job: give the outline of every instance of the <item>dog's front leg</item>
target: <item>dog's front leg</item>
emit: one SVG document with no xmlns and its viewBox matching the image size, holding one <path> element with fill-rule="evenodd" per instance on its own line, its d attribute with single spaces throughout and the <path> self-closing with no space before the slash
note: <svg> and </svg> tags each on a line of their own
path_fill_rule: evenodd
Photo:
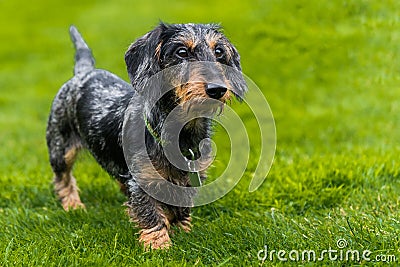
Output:
<svg viewBox="0 0 400 267">
<path fill-rule="evenodd" d="M 170 225 L 167 217 L 163 211 L 160 203 L 145 193 L 136 182 L 130 181 L 128 188 L 128 201 L 125 205 L 129 207 L 127 211 L 132 221 L 136 222 L 141 229 L 139 240 L 144 245 L 146 249 L 150 248 L 155 249 L 164 249 L 171 246 L 171 241 L 168 232 Z"/>
<path fill-rule="evenodd" d="M 179 215 L 177 219 L 177 226 L 186 232 L 190 232 L 192 227 L 191 221 L 192 221 L 190 214 L 190 208 L 186 207 L 184 208 L 180 208 L 179 211 Z"/>
</svg>

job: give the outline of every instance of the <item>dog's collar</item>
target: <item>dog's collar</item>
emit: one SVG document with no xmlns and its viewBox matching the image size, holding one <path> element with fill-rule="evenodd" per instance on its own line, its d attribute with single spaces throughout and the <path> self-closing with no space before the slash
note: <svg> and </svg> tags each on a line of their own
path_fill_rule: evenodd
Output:
<svg viewBox="0 0 400 267">
<path fill-rule="evenodd" d="M 162 139 L 158 134 L 153 128 L 150 123 L 145 114 L 143 114 L 143 118 L 146 126 L 146 128 L 150 134 L 156 141 L 156 142 L 161 144 L 163 145 L 167 144 L 167 141 Z M 186 152 L 188 153 L 183 153 L 185 157 L 185 158 L 189 159 L 194 160 L 195 155 L 197 155 L 199 151 L 196 149 L 190 149 Z"/>
<path fill-rule="evenodd" d="M 150 123 L 145 114 L 143 114 L 143 118 L 146 126 L 146 128 L 150 134 L 156 141 L 156 142 L 161 144 L 163 145 L 167 144 L 167 141 L 162 139 L 158 134 L 153 128 Z M 198 154 L 198 150 L 196 149 L 190 149 L 183 155 L 188 159 L 194 160 L 192 159 Z"/>
<path fill-rule="evenodd" d="M 188 150 L 189 155 L 185 155 L 185 160 L 187 161 L 189 170 L 189 174 L 188 174 L 191 186 L 197 187 L 202 185 L 201 179 L 198 171 L 195 170 L 194 167 L 193 161 L 195 160 L 195 152 L 197 152 L 197 149 L 194 153 L 192 149 Z M 166 140 L 162 140 L 161 138 L 153 128 L 147 118 L 145 114 L 143 114 L 144 121 L 147 129 L 148 131 L 155 140 L 162 145 L 166 144 Z M 190 158 L 192 160 L 189 160 L 189 156 Z"/>
<path fill-rule="evenodd" d="M 146 115 L 144 113 L 143 115 L 144 121 L 147 129 L 148 131 L 151 135 L 156 141 L 158 143 L 162 144 L 162 145 L 166 144 L 166 141 L 161 139 L 161 138 L 153 128 L 148 120 Z"/>
</svg>

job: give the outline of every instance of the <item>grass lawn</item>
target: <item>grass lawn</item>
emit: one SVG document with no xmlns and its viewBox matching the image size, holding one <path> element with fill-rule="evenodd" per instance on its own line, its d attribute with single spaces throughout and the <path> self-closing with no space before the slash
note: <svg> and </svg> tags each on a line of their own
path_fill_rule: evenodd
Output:
<svg viewBox="0 0 400 267">
<path fill-rule="evenodd" d="M 336 0 L 329 1 L 311 0 L 209 1 L 103 1 L 2 0 L 0 4 L 0 69 L 0 266 L 194 266 L 248 266 L 288 264 L 347 265 L 373 263 L 362 259 L 358 262 L 344 257 L 331 260 L 326 254 L 323 261 L 290 261 L 289 251 L 315 250 L 318 259 L 323 250 L 339 250 L 338 241 L 344 241 L 343 254 L 349 250 L 370 251 L 369 258 L 383 265 L 400 263 L 400 14 L 400 1 Z M 261 88 L 274 114 L 277 130 L 277 148 L 273 166 L 263 185 L 255 192 L 249 193 L 247 189 L 258 160 L 259 141 L 252 142 L 249 166 L 239 185 L 223 198 L 211 204 L 193 209 L 193 230 L 189 234 L 178 232 L 172 238 L 174 245 L 170 250 L 145 252 L 137 241 L 137 229 L 129 222 L 122 204 L 125 200 L 114 181 L 96 164 L 89 154 L 82 154 L 74 170 L 87 210 L 65 213 L 52 192 L 52 176 L 45 143 L 45 128 L 51 102 L 59 87 L 72 76 L 73 50 L 68 34 L 69 24 L 76 24 L 95 54 L 98 67 L 107 69 L 128 80 L 122 55 L 131 42 L 153 28 L 160 19 L 166 22 L 219 22 L 241 54 L 243 71 Z M 214 138 L 218 148 L 218 160 L 209 175 L 214 178 L 227 163 L 230 154 L 221 130 Z M 258 259 L 257 254 L 266 247 L 269 256 L 263 261 Z M 287 262 L 281 261 L 271 250 L 284 251 Z M 246 109 L 238 107 L 239 111 L 246 115 Z M 255 127 L 255 122 L 248 121 L 249 127 Z"/>
</svg>

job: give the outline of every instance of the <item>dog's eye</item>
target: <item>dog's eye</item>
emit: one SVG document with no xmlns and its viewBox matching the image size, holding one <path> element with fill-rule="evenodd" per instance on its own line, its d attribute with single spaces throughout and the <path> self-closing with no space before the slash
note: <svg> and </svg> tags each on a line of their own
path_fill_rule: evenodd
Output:
<svg viewBox="0 0 400 267">
<path fill-rule="evenodd" d="M 215 55 L 217 59 L 222 59 L 224 57 L 225 53 L 225 51 L 220 47 L 216 47 L 214 51 Z"/>
<path fill-rule="evenodd" d="M 186 47 L 181 47 L 177 49 L 175 53 L 179 58 L 183 58 L 184 59 L 189 57 L 189 53 Z"/>
</svg>

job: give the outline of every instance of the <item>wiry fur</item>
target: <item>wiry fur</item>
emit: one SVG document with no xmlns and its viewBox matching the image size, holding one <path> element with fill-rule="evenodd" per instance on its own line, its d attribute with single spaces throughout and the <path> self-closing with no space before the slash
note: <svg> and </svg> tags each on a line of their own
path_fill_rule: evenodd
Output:
<svg viewBox="0 0 400 267">
<path fill-rule="evenodd" d="M 137 182 L 154 179 L 154 167 L 163 178 L 180 185 L 189 186 L 188 173 L 177 168 L 168 162 L 161 145 L 147 129 L 145 135 L 147 152 L 153 166 L 149 166 L 143 159 L 139 151 L 135 159 L 133 169 L 129 170 L 122 150 L 122 129 L 125 112 L 129 103 L 133 104 L 135 116 L 133 120 L 143 124 L 143 117 L 147 117 L 150 125 L 157 134 L 161 135 L 163 123 L 169 112 L 178 105 L 193 100 L 200 100 L 210 96 L 206 82 L 190 82 L 191 76 L 202 75 L 189 73 L 189 77 L 183 85 L 177 85 L 175 89 L 165 95 L 151 109 L 149 102 L 154 92 L 144 92 L 145 83 L 155 74 L 168 67 L 189 62 L 200 61 L 215 62 L 232 67 L 240 72 L 239 56 L 236 50 L 229 42 L 216 25 L 189 24 L 168 25 L 162 24 L 139 39 L 131 45 L 125 55 L 125 59 L 131 84 L 127 83 L 112 73 L 95 68 L 92 53 L 74 26 L 70 28 L 71 37 L 76 49 L 74 77 L 63 85 L 53 101 L 46 134 L 50 162 L 55 175 L 54 181 L 55 190 L 65 209 L 84 207 L 79 197 L 77 185 L 71 171 L 77 154 L 82 147 L 88 149 L 102 167 L 121 184 L 121 189 L 127 196 L 128 216 L 141 228 L 139 240 L 146 246 L 157 248 L 164 248 L 170 245 L 168 231 L 171 224 L 176 224 L 186 231 L 191 230 L 190 208 L 172 206 L 161 203 L 145 193 Z M 206 118 L 199 118 L 184 127 L 179 136 L 179 142 L 182 153 L 187 154 L 188 150 L 198 151 L 200 141 L 211 136 L 211 121 Z M 241 99 L 247 89 L 241 74 L 233 77 L 225 77 L 223 82 L 228 91 L 218 99 L 223 103 L 233 95 Z M 189 55 L 181 58 L 176 52 L 179 47 L 185 47 Z M 220 47 L 224 53 L 222 58 L 215 48 Z M 180 73 L 177 77 L 182 77 L 188 73 Z M 200 174 L 205 180 L 205 172 Z M 136 144 L 132 144 L 133 151 Z"/>
</svg>

